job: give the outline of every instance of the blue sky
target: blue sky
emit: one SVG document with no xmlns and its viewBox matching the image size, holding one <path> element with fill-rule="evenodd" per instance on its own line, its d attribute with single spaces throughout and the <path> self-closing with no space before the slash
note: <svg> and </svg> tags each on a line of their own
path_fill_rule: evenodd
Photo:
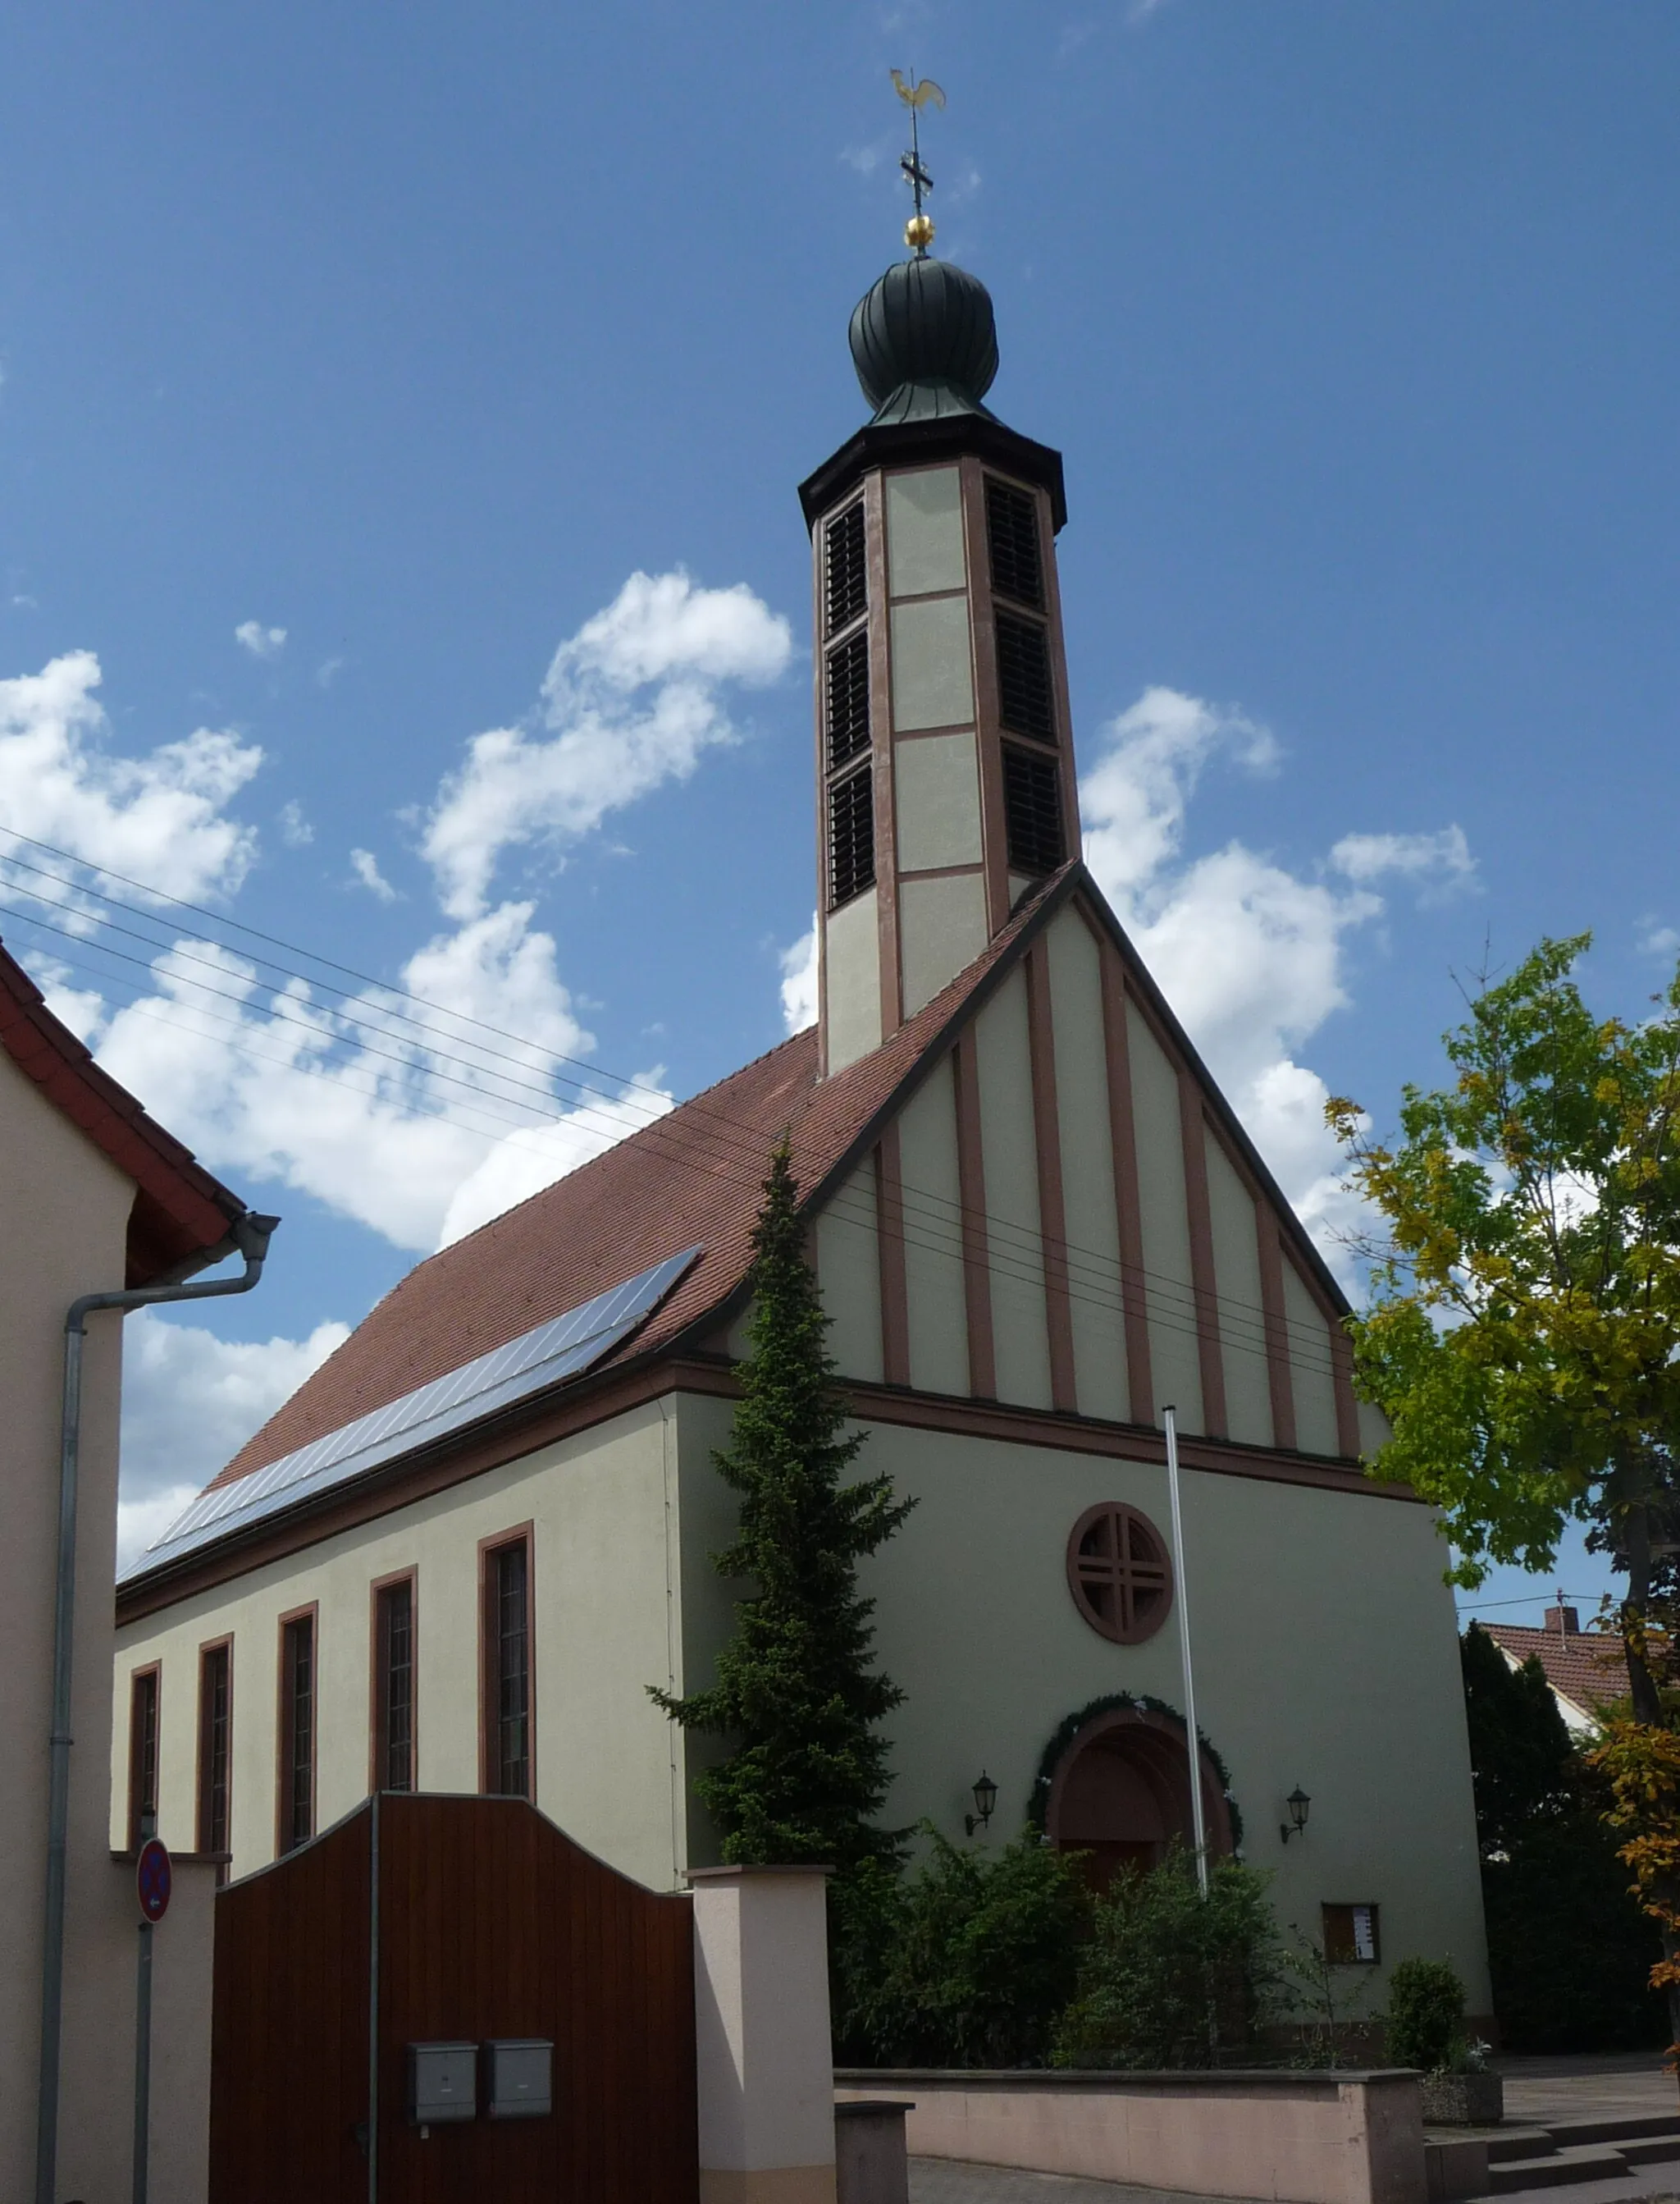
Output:
<svg viewBox="0 0 1680 2204">
<path fill-rule="evenodd" d="M 1337 1220 L 1313 1116 L 1322 1087 L 1355 1093 L 1385 1122 L 1403 1078 L 1433 1076 L 1458 975 L 1511 961 L 1541 933 L 1594 929 L 1594 998 L 1632 1012 L 1671 966 L 1677 677 L 1676 111 L 1680 22 L 1668 2 L 1158 0 L 1153 4 L 540 8 L 78 3 L 8 25 L 9 130 L 0 150 L 0 821 L 360 971 L 597 1065 L 600 1098 L 522 1170 L 659 1105 L 624 1075 L 680 1098 L 781 1037 L 783 964 L 811 912 L 807 548 L 794 488 L 863 418 L 843 340 L 850 305 L 899 246 L 897 64 L 938 77 L 950 101 L 926 133 L 939 244 L 992 289 L 1003 358 L 994 407 L 1067 455 L 1071 517 L 1060 551 L 1078 738 L 1103 879 L 1304 1211 L 1327 1231 Z M 134 1328 L 130 1499 L 149 1523 L 429 1245 L 528 1087 L 445 1088 L 445 1063 L 351 1064 L 334 1027 L 311 1087 L 283 1057 L 324 998 L 210 1000 L 29 923 L 15 874 L 1 925 L 103 1052 L 233 1185 L 287 1218 L 262 1293 L 190 1328 Z"/>
</svg>

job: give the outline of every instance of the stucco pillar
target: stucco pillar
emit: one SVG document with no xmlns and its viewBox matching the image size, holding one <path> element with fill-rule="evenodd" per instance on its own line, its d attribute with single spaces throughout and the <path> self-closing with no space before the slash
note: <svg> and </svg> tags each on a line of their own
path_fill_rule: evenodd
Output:
<svg viewBox="0 0 1680 2204">
<path fill-rule="evenodd" d="M 694 1907 L 701 2204 L 836 2204 L 832 2059 L 827 1982 L 825 1868 L 747 1868 L 690 1870 Z"/>
</svg>

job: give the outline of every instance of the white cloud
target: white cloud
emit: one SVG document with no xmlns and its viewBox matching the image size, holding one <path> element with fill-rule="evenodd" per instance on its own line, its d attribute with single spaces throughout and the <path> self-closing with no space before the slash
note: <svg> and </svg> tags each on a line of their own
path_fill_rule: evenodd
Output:
<svg viewBox="0 0 1680 2204">
<path fill-rule="evenodd" d="M 80 650 L 54 659 L 38 674 L 0 681 L 0 815 L 11 830 L 192 901 L 237 891 L 256 852 L 255 831 L 225 816 L 225 808 L 262 765 L 263 751 L 229 733 L 204 728 L 135 759 L 110 755 L 109 721 L 94 693 L 103 677 L 95 655 Z"/>
<path fill-rule="evenodd" d="M 1431 835 L 1352 835 L 1338 843 L 1328 862 L 1351 885 L 1345 892 L 1295 874 L 1237 839 L 1208 856 L 1184 857 L 1186 809 L 1201 773 L 1220 758 L 1252 773 L 1275 770 L 1279 750 L 1269 732 L 1241 713 L 1163 688 L 1152 688 L 1104 731 L 1097 762 L 1080 785 L 1086 861 L 1222 1087 L 1328 1257 L 1346 1274 L 1346 1254 L 1333 1235 L 1350 1218 L 1338 1149 L 1323 1123 L 1324 1081 L 1297 1060 L 1297 1052 L 1333 1012 L 1348 1004 L 1344 969 L 1346 938 L 1385 908 L 1369 883 L 1390 874 L 1427 884 L 1467 880 L 1475 866 L 1458 827 Z"/>
<path fill-rule="evenodd" d="M 344 1323 L 323 1322 L 301 1342 L 277 1336 L 263 1342 L 227 1342 L 204 1329 L 142 1309 L 125 1319 L 118 1566 L 123 1567 L 154 1541 L 204 1484 L 349 1334 Z"/>
<path fill-rule="evenodd" d="M 154 993 L 113 1012 L 98 1051 L 99 1060 L 214 1169 L 302 1189 L 406 1249 L 435 1247 L 456 1190 L 508 1135 L 578 1117 L 586 1136 L 599 1123 L 595 1102 L 565 1098 L 554 1085 L 554 1056 L 581 1057 L 594 1046 L 557 975 L 553 937 L 530 928 L 531 906 L 506 904 L 426 945 L 404 966 L 399 982 L 420 1006 L 372 988 L 335 1007 L 297 981 L 274 991 L 258 983 L 256 968 L 227 951 L 183 944 L 153 964 Z M 469 1019 L 500 1029 L 483 1034 Z"/>
<path fill-rule="evenodd" d="M 1653 917 L 1647 917 L 1641 921 L 1637 945 L 1642 954 L 1665 959 L 1673 958 L 1680 949 L 1680 930 L 1660 923 Z"/>
<path fill-rule="evenodd" d="M 446 1247 L 534 1194 L 674 1107 L 675 1097 L 662 1089 L 649 1092 L 661 1075 L 646 1075 L 616 1097 L 604 1094 L 565 1120 L 516 1132 L 500 1143 L 455 1190 L 445 1215 L 437 1244 Z"/>
<path fill-rule="evenodd" d="M 296 799 L 291 799 L 283 806 L 277 818 L 282 839 L 288 847 L 305 847 L 314 840 L 314 830 Z"/>
<path fill-rule="evenodd" d="M 382 875 L 376 857 L 370 850 L 358 847 L 351 850 L 351 861 L 355 882 L 369 890 L 379 901 L 389 904 L 398 900 L 398 891 Z"/>
<path fill-rule="evenodd" d="M 391 991 L 370 985 L 344 998 L 294 980 L 276 987 L 255 963 L 226 947 L 185 939 L 154 959 L 134 1000 L 104 999 L 63 965 L 37 963 L 56 1004 L 110 1070 L 214 1169 L 240 1183 L 298 1188 L 405 1249 L 427 1252 L 537 1189 L 673 1105 L 660 1081 L 602 1087 L 577 1064 L 595 1046 L 530 902 L 489 901 L 488 886 L 502 850 L 528 838 L 564 844 L 662 781 L 691 773 L 707 748 L 733 738 L 720 696 L 725 683 L 773 680 L 790 655 L 789 625 L 745 588 L 701 590 L 680 574 L 632 577 L 615 600 L 554 654 L 535 726 L 478 738 L 440 792 L 425 832 L 451 922 L 413 951 Z M 255 851 L 251 831 L 225 818 L 225 806 L 259 765 L 261 752 L 207 730 L 137 762 L 104 755 L 97 661 L 80 653 L 25 682 L 0 683 L 0 817 L 86 857 L 194 899 L 237 886 Z M 352 857 L 358 881 L 385 900 L 393 894 L 370 850 Z M 299 846 L 311 832 L 294 803 L 280 814 L 281 837 Z"/>
<path fill-rule="evenodd" d="M 718 693 L 725 684 L 764 684 L 780 677 L 792 649 L 790 625 L 742 584 L 723 590 L 701 589 L 679 572 L 631 575 L 615 600 L 557 651 L 542 688 L 540 730 L 515 726 L 487 731 L 470 740 L 462 767 L 446 779 L 425 826 L 422 850 L 435 870 L 445 909 L 457 919 L 470 919 L 484 909 L 499 858 L 510 847 L 539 841 L 556 851 L 597 826 L 604 816 L 671 779 L 690 776 L 705 749 L 736 738 Z"/>
<path fill-rule="evenodd" d="M 1424 901 L 1438 900 L 1474 882 L 1476 868 L 1463 829 L 1455 824 L 1434 833 L 1352 833 L 1341 838 L 1329 851 L 1328 867 L 1358 885 L 1372 885 L 1391 874 L 1414 882 Z"/>
<path fill-rule="evenodd" d="M 862 176 L 871 175 L 889 156 L 890 147 L 884 140 L 873 143 L 851 145 L 843 149 L 839 158 Z"/>
<path fill-rule="evenodd" d="M 818 954 L 815 913 L 808 933 L 780 952 L 780 998 L 785 1028 L 790 1036 L 816 1023 L 818 1016 Z"/>
<path fill-rule="evenodd" d="M 237 642 L 253 656 L 262 661 L 271 661 L 279 656 L 286 643 L 287 631 L 284 627 L 267 626 L 255 619 L 248 619 L 237 625 L 234 632 Z"/>
</svg>

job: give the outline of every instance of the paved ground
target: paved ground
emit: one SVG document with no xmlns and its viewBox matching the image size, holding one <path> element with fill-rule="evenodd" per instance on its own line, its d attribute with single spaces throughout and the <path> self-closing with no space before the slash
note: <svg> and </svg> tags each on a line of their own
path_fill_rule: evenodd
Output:
<svg viewBox="0 0 1680 2204">
<path fill-rule="evenodd" d="M 1216 2204 L 1216 2201 L 1132 2186 L 937 2160 L 911 2159 L 908 2195 L 912 2204 Z M 1229 2199 L 1217 2201 L 1217 2204 L 1233 2204 Z"/>
<path fill-rule="evenodd" d="M 1505 2113 L 1508 2122 L 1543 2125 L 1550 2119 L 1680 2112 L 1680 2084 L 1664 2071 L 1661 2054 L 1654 2053 L 1594 2057 L 1506 2058 L 1497 2062 L 1505 2078 Z"/>
</svg>

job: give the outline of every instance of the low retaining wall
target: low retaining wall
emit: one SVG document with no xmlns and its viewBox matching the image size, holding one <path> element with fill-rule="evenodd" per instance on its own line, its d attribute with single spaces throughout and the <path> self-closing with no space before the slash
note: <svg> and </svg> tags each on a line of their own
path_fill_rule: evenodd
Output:
<svg viewBox="0 0 1680 2204">
<path fill-rule="evenodd" d="M 1281 2204 L 1425 2204 L 1425 2175 L 1418 2076 L 1408 2071 L 1250 2071 L 1102 2073 L 1050 2071 L 846 2071 L 836 2074 L 837 2099 L 901 2095 L 915 2100 L 906 2125 L 910 2154 L 1029 2169 L 1215 2196 L 1279 2200 Z"/>
</svg>

